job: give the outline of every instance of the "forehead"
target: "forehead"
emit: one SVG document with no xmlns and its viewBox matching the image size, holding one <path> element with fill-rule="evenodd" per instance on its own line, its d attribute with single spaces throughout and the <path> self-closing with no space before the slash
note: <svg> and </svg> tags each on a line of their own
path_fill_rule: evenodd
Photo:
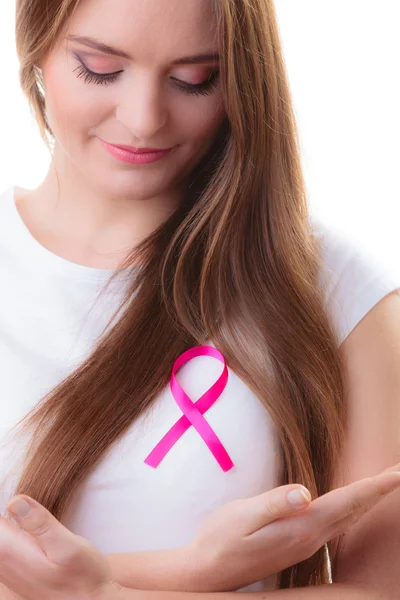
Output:
<svg viewBox="0 0 400 600">
<path fill-rule="evenodd" d="M 143 58 L 147 56 L 173 58 L 182 54 L 187 54 L 188 50 L 199 51 L 217 50 L 216 29 L 216 20 L 214 12 L 214 0 L 82 0 L 67 26 L 67 33 L 94 37 L 111 46 L 117 46 L 132 56 Z"/>
</svg>

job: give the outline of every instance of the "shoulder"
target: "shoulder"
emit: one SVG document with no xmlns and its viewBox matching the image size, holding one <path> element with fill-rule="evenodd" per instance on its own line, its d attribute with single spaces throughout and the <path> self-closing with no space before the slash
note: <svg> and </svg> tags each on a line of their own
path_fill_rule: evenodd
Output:
<svg viewBox="0 0 400 600">
<path fill-rule="evenodd" d="M 369 247 L 353 240 L 343 233 L 329 227 L 321 221 L 313 221 L 312 226 L 313 235 L 319 242 L 321 259 L 320 276 L 320 283 L 323 289 L 327 311 L 338 334 L 339 344 L 343 342 L 357 325 L 381 300 L 392 292 L 400 290 L 400 264 L 398 269 L 389 268 L 388 263 L 377 256 Z"/>
</svg>

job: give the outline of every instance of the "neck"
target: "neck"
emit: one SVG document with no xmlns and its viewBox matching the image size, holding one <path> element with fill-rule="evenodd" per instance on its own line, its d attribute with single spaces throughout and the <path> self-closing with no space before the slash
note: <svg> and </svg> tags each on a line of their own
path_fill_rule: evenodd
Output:
<svg viewBox="0 0 400 600">
<path fill-rule="evenodd" d="M 136 198 L 131 195 L 108 195 L 99 187 L 95 187 L 70 163 L 66 165 L 60 152 L 55 148 L 52 163 L 44 180 L 38 188 L 21 195 L 17 203 L 21 216 L 36 239 L 51 251 L 68 260 L 87 266 L 103 269 L 115 269 L 132 249 L 167 219 L 177 207 L 183 190 L 171 190 L 154 197 L 146 197 L 144 191 L 141 196 Z"/>
</svg>

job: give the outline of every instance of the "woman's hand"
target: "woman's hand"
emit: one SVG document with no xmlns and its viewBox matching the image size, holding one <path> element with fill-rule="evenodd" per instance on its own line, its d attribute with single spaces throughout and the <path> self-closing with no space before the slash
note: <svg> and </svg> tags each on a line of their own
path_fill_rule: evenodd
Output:
<svg viewBox="0 0 400 600">
<path fill-rule="evenodd" d="M 17 495 L 8 505 L 10 513 L 22 528 L 17 527 L 11 520 L 0 517 L 0 580 L 11 592 L 0 590 L 0 598 L 10 599 L 19 597 L 25 600 L 98 600 L 114 598 L 117 586 L 111 580 L 111 569 L 106 557 L 85 539 L 72 533 L 53 517 L 50 512 L 29 497 Z M 30 511 L 23 517 L 23 511 L 27 509 L 24 503 L 20 506 L 21 516 L 10 509 L 19 509 L 16 500 L 24 500 L 30 507 Z"/>
<path fill-rule="evenodd" d="M 381 500 L 400 486 L 400 464 L 377 476 L 359 481 L 332 491 L 310 503 L 309 493 L 302 486 L 294 485 L 283 486 L 253 498 L 234 501 L 223 506 L 216 511 L 205 521 L 198 534 L 188 548 L 194 560 L 203 565 L 202 592 L 235 590 L 264 579 L 310 557 L 327 542 L 344 533 Z M 303 504 L 296 506 L 291 505 L 289 493 L 297 489 L 303 492 Z"/>
<path fill-rule="evenodd" d="M 196 538 L 186 548 L 188 556 L 202 567 L 204 575 L 199 583 L 199 591 L 226 591 L 238 589 L 282 570 L 309 557 L 326 542 L 345 532 L 362 516 L 388 494 L 400 486 L 400 464 L 395 468 L 378 476 L 363 480 L 331 492 L 310 503 L 307 497 L 305 505 L 296 509 L 288 500 L 288 492 L 303 487 L 294 485 L 284 486 L 253 498 L 231 502 L 214 512 L 205 522 Z M 85 539 L 70 532 L 43 507 L 29 497 L 14 497 L 9 504 L 9 512 L 19 522 L 20 528 L 10 521 L 0 517 L 0 582 L 24 600 L 114 600 L 118 595 L 120 586 L 112 580 L 111 568 L 107 558 Z M 17 498 L 26 500 L 31 507 L 31 512 L 18 518 L 11 510 Z M 10 594 L 6 600 L 14 597 Z"/>
</svg>

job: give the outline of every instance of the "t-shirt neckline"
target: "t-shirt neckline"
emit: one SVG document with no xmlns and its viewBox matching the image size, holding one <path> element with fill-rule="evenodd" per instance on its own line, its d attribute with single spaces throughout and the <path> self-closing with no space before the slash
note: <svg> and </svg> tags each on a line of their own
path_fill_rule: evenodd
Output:
<svg viewBox="0 0 400 600">
<path fill-rule="evenodd" d="M 32 234 L 20 215 L 16 203 L 16 190 L 17 186 L 13 185 L 5 191 L 1 200 L 7 204 L 8 212 L 7 226 L 15 241 L 19 248 L 20 252 L 24 254 L 29 263 L 35 263 L 35 267 L 54 270 L 59 274 L 69 276 L 82 280 L 89 280 L 96 281 L 100 283 L 107 282 L 116 271 L 112 269 L 102 269 L 83 265 L 69 260 L 54 253 L 39 242 Z M 123 269 L 115 278 L 116 281 L 126 281 L 132 277 L 132 269 Z"/>
</svg>

